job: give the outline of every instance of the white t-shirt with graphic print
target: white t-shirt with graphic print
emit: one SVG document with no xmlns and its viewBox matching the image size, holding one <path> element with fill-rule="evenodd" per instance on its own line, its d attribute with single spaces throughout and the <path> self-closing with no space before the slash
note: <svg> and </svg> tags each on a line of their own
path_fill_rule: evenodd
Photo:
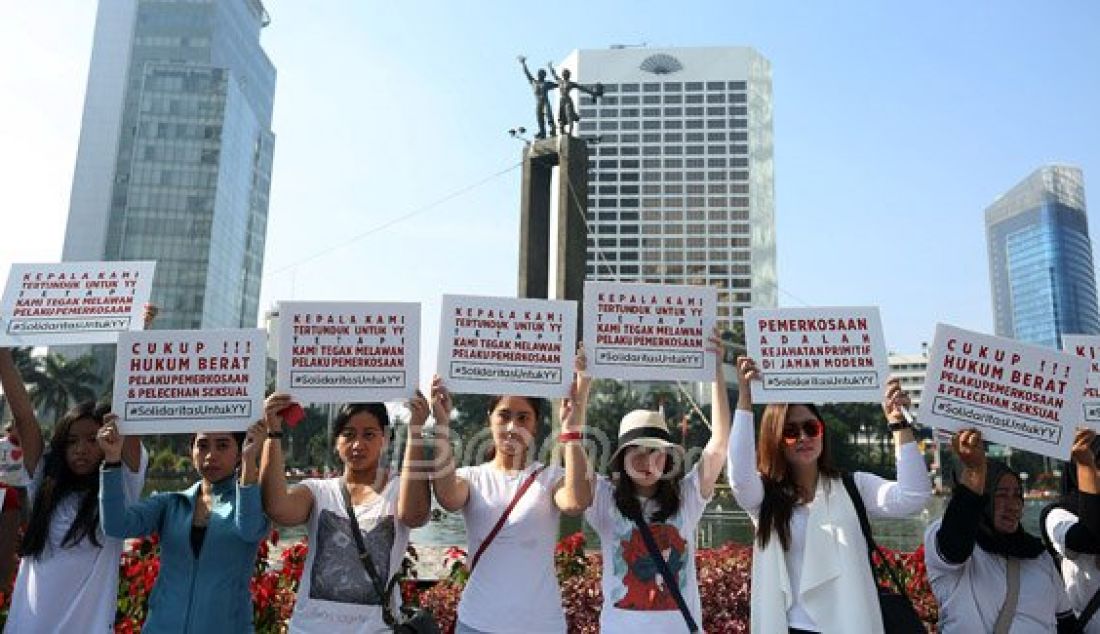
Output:
<svg viewBox="0 0 1100 634">
<path fill-rule="evenodd" d="M 603 563 L 602 580 L 603 601 L 600 624 L 601 633 L 625 632 L 680 633 L 688 632 L 685 620 L 634 523 L 620 513 L 614 501 L 612 483 L 605 476 L 598 476 L 593 504 L 585 513 L 585 518 L 600 538 Z M 680 591 L 698 626 L 702 627 L 702 614 L 695 563 L 696 530 L 709 499 L 702 496 L 697 465 L 682 480 L 680 486 L 681 505 L 677 513 L 662 523 L 650 523 L 650 529 L 671 570 L 678 578 Z M 655 501 L 646 498 L 642 504 L 647 517 L 651 517 L 658 507 Z"/>
<path fill-rule="evenodd" d="M 298 484 L 311 492 L 314 502 L 307 524 L 308 552 L 294 610 L 289 625 L 290 633 L 313 634 L 370 633 L 389 634 L 392 630 L 385 625 L 382 616 L 381 601 L 360 560 L 356 543 L 352 534 L 341 489 L 341 478 L 305 479 Z M 394 477 L 386 484 L 380 495 L 354 509 L 365 546 L 380 576 L 387 582 L 400 568 L 408 543 L 409 529 L 396 519 L 399 479 Z M 400 604 L 400 586 L 393 590 L 393 608 L 395 615 Z"/>
</svg>

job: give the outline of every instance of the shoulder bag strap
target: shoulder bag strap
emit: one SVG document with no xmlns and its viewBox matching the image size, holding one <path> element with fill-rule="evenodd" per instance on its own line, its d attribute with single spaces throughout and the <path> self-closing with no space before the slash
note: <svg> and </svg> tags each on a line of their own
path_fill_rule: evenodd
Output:
<svg viewBox="0 0 1100 634">
<path fill-rule="evenodd" d="M 387 587 L 375 567 L 366 548 L 352 503 L 349 490 L 344 479 L 340 477 L 339 484 L 352 534 L 359 556 L 360 561 L 368 576 L 378 596 L 381 603 L 383 620 L 386 625 L 391 627 L 396 623 L 390 603 L 390 595 L 394 586 L 393 582 Z"/>
<path fill-rule="evenodd" d="M 1100 607 L 1100 588 L 1093 595 L 1088 603 L 1078 618 L 1079 627 L 1079 631 L 1083 632 L 1086 626 Z"/>
<path fill-rule="evenodd" d="M 670 590 L 685 621 L 690 632 L 697 633 L 699 629 L 680 591 L 679 585 L 675 576 L 670 569 L 667 562 L 662 555 L 648 526 L 647 522 L 640 517 L 634 517 L 633 520 L 639 531 L 652 558 L 656 564 L 660 573 L 664 578 L 666 586 Z"/>
<path fill-rule="evenodd" d="M 545 469 L 545 466 L 540 466 L 531 473 L 524 481 L 518 489 L 498 520 L 495 525 L 487 536 L 482 542 L 471 560 L 469 571 L 471 575 L 475 567 L 483 554 L 492 541 L 494 540 L 504 525 L 514 508 L 525 493 L 535 481 L 540 473 Z"/>
<path fill-rule="evenodd" d="M 1013 557 L 1006 557 L 1006 578 L 1007 586 L 1005 600 L 1001 608 L 993 629 L 993 634 L 1008 634 L 1010 628 L 1016 612 L 1020 591 L 1020 559 Z"/>
<path fill-rule="evenodd" d="M 880 550 L 873 537 L 871 526 L 864 503 L 851 473 L 845 473 L 840 477 L 856 511 L 867 546 L 868 561 L 871 569 L 872 579 L 877 584 L 873 560 L 873 553 L 878 553 L 889 576 L 894 583 L 897 590 L 901 595 L 908 597 L 905 586 L 898 577 L 891 561 Z"/>
</svg>

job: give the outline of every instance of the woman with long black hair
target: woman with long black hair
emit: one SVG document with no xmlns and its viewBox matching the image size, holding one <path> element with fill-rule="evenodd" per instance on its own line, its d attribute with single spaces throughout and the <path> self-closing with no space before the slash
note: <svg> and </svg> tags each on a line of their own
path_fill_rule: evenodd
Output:
<svg viewBox="0 0 1100 634">
<path fill-rule="evenodd" d="M 730 411 L 723 369 L 723 343 L 716 333 L 710 340 L 715 358 L 716 375 L 712 387 L 711 434 L 698 461 L 689 471 L 682 446 L 673 443 L 663 416 L 656 411 L 634 410 L 622 418 L 619 429 L 619 445 L 612 457 L 608 476 L 597 476 L 593 503 L 585 513 L 586 520 L 598 535 L 601 543 L 603 604 L 600 613 L 600 631 L 607 634 L 641 631 L 676 634 L 686 631 L 688 620 L 698 629 L 702 627 L 703 617 L 695 565 L 695 549 L 698 525 L 726 461 L 730 424 Z M 643 529 L 648 531 L 659 555 L 650 552 Z M 675 581 L 664 578 L 663 566 Z"/>
<path fill-rule="evenodd" d="M 0 348 L 0 379 L 10 405 L 23 452 L 24 467 L 31 476 L 28 492 L 32 510 L 20 550 L 21 560 L 5 632 L 109 631 L 115 623 L 119 563 L 124 541 L 104 535 L 99 526 L 99 469 L 104 457 L 95 438 L 105 423 L 108 407 L 86 402 L 71 408 L 56 424 L 47 448 L 27 392 L 8 348 Z M 142 489 L 147 458 L 136 436 L 121 446 L 120 482 L 127 499 L 136 501 Z"/>
</svg>

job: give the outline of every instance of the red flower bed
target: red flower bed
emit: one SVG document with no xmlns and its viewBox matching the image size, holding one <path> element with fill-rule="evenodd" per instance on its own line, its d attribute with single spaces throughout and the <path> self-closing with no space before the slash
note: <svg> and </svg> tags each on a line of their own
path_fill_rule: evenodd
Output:
<svg viewBox="0 0 1100 634">
<path fill-rule="evenodd" d="M 734 634 L 749 631 L 751 547 L 730 543 L 718 548 L 697 551 L 696 560 L 705 631 Z M 256 633 L 283 633 L 292 611 L 307 552 L 305 540 L 292 544 L 281 553 L 279 564 L 273 567 L 268 559 L 270 546 L 278 544 L 279 534 L 275 532 L 258 549 L 251 589 Z M 597 634 L 602 603 L 601 558 L 598 553 L 585 553 L 585 537 L 579 532 L 562 539 L 556 547 L 555 560 L 569 633 Z M 159 543 L 155 537 L 132 540 L 121 558 L 116 633 L 139 633 L 146 615 L 149 595 L 159 570 Z M 460 548 L 449 548 L 444 555 L 449 576 L 424 590 L 412 573 L 401 586 L 405 602 L 431 609 L 444 632 L 453 632 L 458 602 L 468 576 L 465 563 L 466 553 Z M 934 631 L 938 612 L 926 575 L 923 546 L 910 554 L 882 549 L 895 567 L 908 595 L 930 631 Z M 405 563 L 407 574 L 416 558 L 416 551 L 411 548 Z M 888 588 L 887 576 L 881 570 L 881 560 L 876 556 L 880 582 Z M 3 603 L 0 616 L 6 616 L 10 596 L 2 596 Z"/>
</svg>

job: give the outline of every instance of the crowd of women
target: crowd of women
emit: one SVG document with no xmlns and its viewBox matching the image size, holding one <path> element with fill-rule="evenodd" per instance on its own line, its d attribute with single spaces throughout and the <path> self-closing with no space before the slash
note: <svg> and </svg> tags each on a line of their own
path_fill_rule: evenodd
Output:
<svg viewBox="0 0 1100 634">
<path fill-rule="evenodd" d="M 428 520 L 433 497 L 447 511 L 462 512 L 468 537 L 470 575 L 458 608 L 457 633 L 564 633 L 566 622 L 552 560 L 561 514 L 583 516 L 599 538 L 603 561 L 601 631 L 701 632 L 704 614 L 695 567 L 696 530 L 724 467 L 736 500 L 754 523 L 751 606 L 752 632 L 883 633 L 876 579 L 869 563 L 862 519 L 910 516 L 922 510 L 932 492 L 926 467 L 904 412 L 909 400 L 895 380 L 887 384 L 882 405 L 897 453 L 897 481 L 862 472 L 843 474 L 831 462 L 822 416 L 814 404 L 768 404 L 756 432 L 750 386 L 759 377 L 752 358 L 737 359 L 737 409 L 731 416 L 723 370 L 723 343 L 710 338 L 716 360 L 709 439 L 694 465 L 671 437 L 660 413 L 642 410 L 624 413 L 606 474 L 595 474 L 583 445 L 589 384 L 581 351 L 569 397 L 560 404 L 560 466 L 535 461 L 534 439 L 547 413 L 541 400 L 513 395 L 494 396 L 486 413 L 493 442 L 485 463 L 458 466 L 449 429 L 452 399 L 440 378 L 411 400 L 401 472 L 391 472 L 383 460 L 392 422 L 383 403 L 343 404 L 335 420 L 331 444 L 343 465 L 342 475 L 287 484 L 282 444 L 285 413 L 295 408 L 294 395 L 277 393 L 266 398 L 263 418 L 244 433 L 196 432 L 190 454 L 200 480 L 186 490 L 141 497 L 148 456 L 136 437 L 122 437 L 111 412 L 88 404 L 73 408 L 54 424 L 47 444 L 9 350 L 0 349 L 0 377 L 12 410 L 27 472 L 29 507 L 6 632 L 110 632 L 115 619 L 119 561 L 125 538 L 154 534 L 160 536 L 161 562 L 144 632 L 246 632 L 252 629 L 249 584 L 258 544 L 274 524 L 306 526 L 309 549 L 289 630 L 302 633 L 390 632 L 400 609 L 394 585 L 412 530 Z M 978 431 L 956 433 L 951 444 L 962 468 L 943 517 L 928 528 L 925 546 L 929 579 L 940 606 L 940 632 L 1100 632 L 1100 619 L 1092 619 L 1100 586 L 1100 495 L 1095 434 L 1078 432 L 1062 500 L 1042 516 L 1042 539 L 1021 528 L 1022 492 L 1018 474 L 986 457 Z M 434 418 L 433 433 L 423 434 L 428 418 Z"/>
</svg>

